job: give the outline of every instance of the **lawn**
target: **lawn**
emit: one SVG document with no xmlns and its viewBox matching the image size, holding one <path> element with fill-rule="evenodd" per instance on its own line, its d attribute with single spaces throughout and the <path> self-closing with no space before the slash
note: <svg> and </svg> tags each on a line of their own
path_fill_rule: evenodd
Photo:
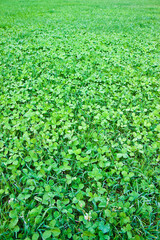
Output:
<svg viewBox="0 0 160 240">
<path fill-rule="evenodd" d="M 103 240 L 151 240 L 160 239 L 160 170 L 159 166 L 160 160 L 159 152 L 160 146 L 160 33 L 160 0 L 36 0 L 0 0 L 0 240 L 13 240 L 17 239 L 34 240 L 51 240 L 55 239 L 88 240 L 92 239 Z"/>
</svg>

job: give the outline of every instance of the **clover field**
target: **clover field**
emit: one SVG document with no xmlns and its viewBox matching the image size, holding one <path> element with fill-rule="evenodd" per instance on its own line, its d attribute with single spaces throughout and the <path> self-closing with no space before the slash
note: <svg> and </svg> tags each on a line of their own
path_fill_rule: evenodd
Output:
<svg viewBox="0 0 160 240">
<path fill-rule="evenodd" d="M 81 240 L 93 239 L 102 240 L 151 240 L 160 239 L 160 170 L 159 166 L 160 132 L 160 44 L 160 2 L 156 0 L 41 0 L 0 0 L 0 240 L 7 240 L 23 239 L 27 240 L 66 239 Z"/>
</svg>

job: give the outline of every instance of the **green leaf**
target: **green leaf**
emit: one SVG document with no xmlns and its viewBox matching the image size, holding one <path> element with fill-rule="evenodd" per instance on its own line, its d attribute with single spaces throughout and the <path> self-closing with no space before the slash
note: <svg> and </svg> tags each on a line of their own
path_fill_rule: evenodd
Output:
<svg viewBox="0 0 160 240">
<path fill-rule="evenodd" d="M 0 143 L 0 148 L 3 148 L 4 144 L 1 140 Z"/>
<path fill-rule="evenodd" d="M 4 189 L 0 189 L 0 195 L 1 195 L 5 192 Z"/>
<path fill-rule="evenodd" d="M 38 240 L 39 236 L 39 234 L 38 233 L 34 233 L 32 237 L 32 240 Z"/>
<path fill-rule="evenodd" d="M 14 218 L 10 221 L 9 228 L 11 229 L 15 227 L 18 222 L 18 218 Z"/>
<path fill-rule="evenodd" d="M 92 233 L 88 231 L 84 231 L 83 234 L 83 236 L 92 237 L 96 237 L 95 234 Z"/>
<path fill-rule="evenodd" d="M 56 220 L 52 220 L 49 224 L 50 228 L 54 228 L 56 223 Z"/>
<path fill-rule="evenodd" d="M 78 203 L 78 205 L 82 208 L 86 207 L 85 206 L 85 202 L 82 200 L 81 199 Z"/>
<path fill-rule="evenodd" d="M 33 208 L 29 213 L 29 215 L 34 217 L 35 216 L 36 216 L 41 213 L 42 209 L 42 207 L 40 204 L 37 208 Z"/>
<path fill-rule="evenodd" d="M 17 211 L 16 210 L 12 210 L 9 212 L 9 216 L 12 218 L 17 218 Z"/>
<path fill-rule="evenodd" d="M 130 224 L 127 224 L 126 227 L 127 232 L 128 231 L 132 230 L 132 228 Z"/>
<path fill-rule="evenodd" d="M 14 232 L 19 232 L 20 229 L 18 225 L 17 224 L 14 228 Z"/>
<path fill-rule="evenodd" d="M 132 239 L 132 233 L 129 231 L 127 231 L 128 238 L 131 239 Z"/>
<path fill-rule="evenodd" d="M 54 236 L 55 237 L 59 236 L 61 232 L 59 228 L 54 228 L 52 231 L 52 233 Z"/>
<path fill-rule="evenodd" d="M 104 213 L 105 213 L 105 216 L 110 217 L 111 215 L 111 211 L 107 209 L 106 209 Z"/>
<path fill-rule="evenodd" d="M 103 208 L 105 208 L 107 205 L 107 201 L 104 200 L 100 202 L 98 206 L 98 207 Z"/>
<path fill-rule="evenodd" d="M 103 221 L 102 220 L 99 225 L 99 228 L 104 234 L 110 231 L 110 225 L 108 222 L 105 226 Z"/>
<path fill-rule="evenodd" d="M 156 126 L 158 127 L 155 128 L 156 131 L 160 132 L 160 124 Z"/>
<path fill-rule="evenodd" d="M 79 155 L 81 153 L 81 149 L 77 149 L 73 151 L 75 152 L 74 153 L 77 155 Z"/>
<path fill-rule="evenodd" d="M 117 154 L 117 158 L 119 158 L 123 157 L 123 154 L 119 153 Z"/>
<path fill-rule="evenodd" d="M 43 233 L 42 237 L 43 235 L 43 239 L 47 239 L 51 236 L 52 232 L 49 230 L 47 230 Z"/>
</svg>

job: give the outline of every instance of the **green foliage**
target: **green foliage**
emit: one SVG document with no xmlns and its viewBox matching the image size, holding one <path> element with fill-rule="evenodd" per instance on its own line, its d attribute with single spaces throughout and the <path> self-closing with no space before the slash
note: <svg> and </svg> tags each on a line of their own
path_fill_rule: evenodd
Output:
<svg viewBox="0 0 160 240">
<path fill-rule="evenodd" d="M 84 239 L 110 240 L 129 239 L 136 240 L 159 239 L 159 193 L 160 187 L 159 166 L 160 132 L 159 69 L 159 20 L 160 6 L 158 0 L 133 1 L 103 0 L 69 0 L 38 0 L 6 0 L 0 2 L 0 181 L 0 239 L 5 240 L 21 239 L 32 240 L 71 239 L 75 240 Z"/>
</svg>

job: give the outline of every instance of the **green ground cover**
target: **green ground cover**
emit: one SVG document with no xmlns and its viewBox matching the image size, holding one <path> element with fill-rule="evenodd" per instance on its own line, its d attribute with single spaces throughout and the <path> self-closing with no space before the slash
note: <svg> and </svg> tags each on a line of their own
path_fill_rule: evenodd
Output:
<svg viewBox="0 0 160 240">
<path fill-rule="evenodd" d="M 130 239 L 135 240 L 160 239 L 159 218 L 159 187 L 160 179 L 159 174 L 160 122 L 159 42 L 160 2 L 156 0 L 87 0 L 38 0 L 0 0 L 0 239 L 4 240 L 21 239 L 29 240 L 52 239 L 101 239 Z"/>
</svg>

